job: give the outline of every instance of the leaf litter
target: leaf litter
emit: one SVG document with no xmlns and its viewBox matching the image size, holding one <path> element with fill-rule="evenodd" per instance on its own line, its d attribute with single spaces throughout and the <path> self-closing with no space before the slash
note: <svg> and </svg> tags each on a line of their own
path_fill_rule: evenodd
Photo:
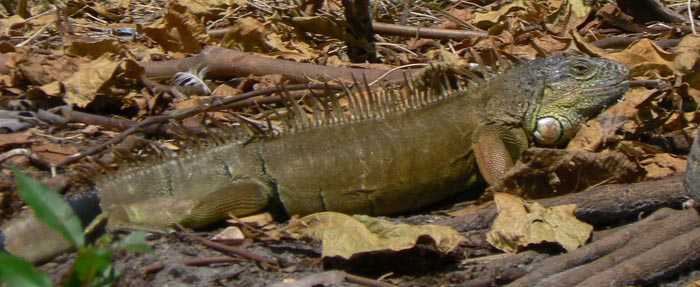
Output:
<svg viewBox="0 0 700 287">
<path fill-rule="evenodd" d="M 655 88 L 633 87 L 623 100 L 586 124 L 565 151 L 530 149 L 513 171 L 493 190 L 536 198 L 578 191 L 602 183 L 621 183 L 660 178 L 685 171 L 685 157 L 698 122 L 697 101 L 700 96 L 700 79 L 697 69 L 697 37 L 674 32 L 670 28 L 645 37 L 630 33 L 642 28 L 649 31 L 659 27 L 636 22 L 613 3 L 602 3 L 596 6 L 580 0 L 489 2 L 484 6 L 446 4 L 439 10 L 426 6 L 409 7 L 415 12 L 403 22 L 398 17 L 406 7 L 389 1 L 380 1 L 374 19 L 414 26 L 433 26 L 466 29 L 482 29 L 490 35 L 450 41 L 379 35 L 380 60 L 390 67 L 458 57 L 465 62 L 477 61 L 469 51 L 473 49 L 485 64 L 495 67 L 497 60 L 489 51 L 496 49 L 502 53 L 524 58 L 560 53 L 597 55 L 627 63 L 637 81 L 661 80 L 669 85 Z M 344 20 L 338 2 L 318 6 L 312 1 L 277 5 L 264 1 L 108 1 L 87 4 L 79 1 L 68 1 L 75 5 L 55 8 L 43 2 L 30 0 L 29 18 L 23 18 L 4 10 L 0 22 L 4 38 L 0 39 L 0 51 L 6 67 L 0 67 L 0 103 L 7 109 L 11 100 L 28 98 L 33 109 L 49 109 L 61 104 L 69 104 L 82 111 L 137 120 L 144 116 L 200 104 L 208 98 L 182 98 L 172 91 L 163 92 L 144 87 L 142 63 L 182 58 L 200 52 L 205 45 L 216 45 L 273 58 L 333 65 L 375 67 L 369 64 L 350 64 L 344 50 Z M 48 176 L 48 167 L 8 153 L 18 148 L 27 149 L 50 163 L 55 163 L 85 147 L 110 138 L 113 133 L 93 133 L 93 138 L 80 131 L 88 124 L 75 122 L 59 129 L 46 123 L 20 121 L 22 126 L 0 137 L 2 152 L 11 156 L 3 159 L 3 169 L 15 164 L 35 175 Z M 321 266 L 297 267 L 308 258 L 289 254 L 293 250 L 324 256 L 341 255 L 346 258 L 372 249 L 334 250 L 324 234 L 316 237 L 324 242 L 320 250 L 298 242 L 278 241 L 285 236 L 275 232 L 306 220 L 316 222 L 321 231 L 324 222 L 339 222 L 358 231 L 370 220 L 376 220 L 385 232 L 397 228 L 381 219 L 359 219 L 346 216 L 315 215 L 284 227 L 264 222 L 267 229 L 242 241 L 253 249 L 268 255 L 281 256 L 296 263 L 293 271 L 301 274 L 317 272 Z M 152 281 L 133 275 L 125 277 L 121 284 L 178 282 L 223 284 L 229 282 L 257 285 L 255 274 L 214 272 L 198 277 L 179 267 Z M 247 91 L 267 85 L 274 86 L 283 77 L 242 75 L 237 79 L 204 78 L 216 95 Z M 411 248 L 423 234 L 433 239 L 438 253 L 460 253 L 458 234 L 432 230 L 386 242 L 402 246 L 380 245 L 373 250 Z M 164 246 L 159 256 L 205 255 L 209 252 L 180 246 L 175 236 L 154 237 L 154 244 Z M 449 271 L 430 278 L 418 278 L 419 285 L 448 284 Z M 604 48 L 601 41 L 614 41 L 619 35 L 635 41 L 616 49 Z M 3 204 L 3 217 L 8 219 L 17 213 L 16 205 Z M 71 255 L 66 255 L 43 268 L 57 270 Z M 138 257 L 129 267 L 149 264 L 157 259 Z M 501 240 L 511 251 L 530 244 Z M 439 246 L 443 232 L 450 233 L 449 248 Z M 411 281 L 410 277 L 395 276 L 390 282 L 399 284 Z M 662 46 L 662 40 L 681 40 L 676 46 Z M 267 280 L 275 281 L 286 276 L 271 272 Z M 123 265 L 135 255 L 124 254 L 118 265 Z M 461 24 L 438 10 L 462 17 Z M 230 118 L 220 112 L 221 122 L 231 122 Z M 362 242 L 352 238 L 339 244 Z M 275 238 L 262 244 L 259 237 Z M 501 220 L 506 223 L 525 215 Z M 617 17 L 625 21 L 613 22 L 610 17 Z M 575 246 L 566 240 L 565 249 Z M 4 182 L 0 187 L 9 187 L 12 183 Z M 578 236 L 578 246 L 586 241 Z M 226 31 L 217 37 L 217 29 Z M 367 238 L 376 231 L 366 231 Z M 167 246 L 178 246 L 169 252 Z M 535 207 L 527 208 L 547 213 Z"/>
</svg>

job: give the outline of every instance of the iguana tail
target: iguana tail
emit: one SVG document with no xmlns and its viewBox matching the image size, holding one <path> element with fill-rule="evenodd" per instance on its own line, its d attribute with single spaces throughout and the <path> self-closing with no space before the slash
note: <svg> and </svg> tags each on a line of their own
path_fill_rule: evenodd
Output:
<svg viewBox="0 0 700 287">
<path fill-rule="evenodd" d="M 49 260 L 70 250 L 71 246 L 59 233 L 37 220 L 32 213 L 27 213 L 22 217 L 11 221 L 0 228 L 0 249 L 8 252 L 14 255 L 35 263 Z M 102 212 L 97 191 L 91 188 L 89 191 L 78 193 L 68 197 L 67 202 L 79 218 L 85 227 Z"/>
</svg>

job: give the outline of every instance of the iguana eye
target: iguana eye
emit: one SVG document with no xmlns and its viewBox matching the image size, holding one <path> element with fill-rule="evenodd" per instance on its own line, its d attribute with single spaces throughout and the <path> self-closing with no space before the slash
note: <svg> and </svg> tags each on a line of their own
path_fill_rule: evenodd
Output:
<svg viewBox="0 0 700 287">
<path fill-rule="evenodd" d="M 589 70 L 589 66 L 586 65 L 582 63 L 579 63 L 572 66 L 572 70 L 575 74 L 580 75 L 585 75 Z"/>
<path fill-rule="evenodd" d="M 572 128 L 570 123 L 567 119 L 562 121 L 557 118 L 553 117 L 542 117 L 537 120 L 535 128 L 533 134 L 535 141 L 538 145 L 545 146 L 553 146 L 559 144 L 562 139 Z"/>
</svg>

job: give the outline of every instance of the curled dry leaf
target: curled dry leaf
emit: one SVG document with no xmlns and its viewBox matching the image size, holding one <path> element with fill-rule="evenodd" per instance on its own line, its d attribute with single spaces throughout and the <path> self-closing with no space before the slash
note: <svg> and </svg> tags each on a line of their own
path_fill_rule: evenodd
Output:
<svg viewBox="0 0 700 287">
<path fill-rule="evenodd" d="M 120 79 L 125 80 L 129 78 L 133 79 L 138 78 L 142 71 L 142 69 L 139 64 L 132 60 L 123 60 L 117 63 L 105 56 L 80 66 L 78 71 L 72 76 L 64 82 L 66 93 L 64 97 L 64 101 L 69 104 L 75 104 L 80 107 L 85 107 L 93 101 L 98 93 L 102 93 L 109 94 L 108 87 L 115 83 L 114 79 Z"/>
<path fill-rule="evenodd" d="M 497 10 L 484 13 L 476 13 L 473 22 L 477 27 L 483 28 L 487 28 L 492 26 L 500 22 L 511 13 L 518 11 L 526 10 L 528 6 L 524 0 L 518 0 L 506 5 L 501 7 Z"/>
<path fill-rule="evenodd" d="M 549 3 L 549 7 L 560 7 L 557 11 L 550 16 L 552 25 L 549 30 L 560 35 L 569 31 L 575 30 L 575 28 L 581 24 L 587 19 L 589 14 L 592 9 L 590 1 L 578 0 L 551 0 Z"/>
<path fill-rule="evenodd" d="M 700 58 L 700 37 L 690 34 L 682 38 L 680 42 L 677 47 L 675 54 L 676 54 L 674 63 L 676 68 L 680 71 L 686 73 L 692 72 L 695 68 L 698 63 L 698 59 Z"/>
<path fill-rule="evenodd" d="M 605 143 L 607 139 L 615 137 L 615 132 L 624 126 L 624 130 L 631 133 L 640 125 L 634 121 L 645 118 L 638 116 L 639 106 L 655 94 L 656 90 L 650 90 L 643 87 L 632 87 L 625 95 L 624 99 L 611 107 L 597 117 L 588 121 L 568 144 L 567 150 L 576 150 L 581 149 L 589 151 L 595 151 L 600 146 Z"/>
<path fill-rule="evenodd" d="M 293 60 L 302 62 L 309 61 L 315 57 L 319 56 L 320 52 L 312 48 L 308 43 L 301 41 L 296 37 L 290 37 L 293 27 L 288 26 L 281 22 L 261 22 L 254 18 L 249 17 L 245 17 L 236 20 L 234 25 L 227 33 L 221 43 L 221 47 L 226 47 L 241 51 L 261 53 L 265 53 L 270 56 Z"/>
<path fill-rule="evenodd" d="M 570 252 L 586 243 L 593 229 L 592 226 L 577 219 L 573 213 L 576 208 L 574 204 L 555 206 L 547 209 L 536 203 L 527 203 L 515 196 L 501 193 L 496 193 L 494 199 L 499 214 L 494 221 L 491 229 L 487 234 L 487 241 L 496 248 L 506 252 L 513 253 L 532 244 L 549 243 L 557 243 Z"/>
<path fill-rule="evenodd" d="M 659 154 L 654 154 L 649 158 L 641 161 L 642 166 L 647 172 L 646 179 L 660 179 L 676 173 L 685 172 L 687 162 L 684 156 L 679 156 L 668 153 L 657 153 Z"/>
<path fill-rule="evenodd" d="M 602 183 L 621 183 L 636 182 L 644 175 L 644 171 L 638 165 L 623 154 L 615 151 L 598 153 L 581 150 L 566 150 L 539 148 L 531 148 L 523 152 L 520 159 L 513 168 L 508 171 L 503 178 L 489 189 L 490 191 L 514 194 L 528 198 L 544 198 L 583 190 L 590 186 Z"/>
<path fill-rule="evenodd" d="M 95 59 L 99 58 L 105 54 L 111 54 L 119 58 L 126 58 L 128 54 L 127 48 L 117 40 L 113 39 L 100 39 L 94 40 L 90 39 L 86 41 L 83 37 L 81 40 L 72 41 L 64 46 L 64 51 L 68 54 L 85 57 L 91 59 Z"/>
<path fill-rule="evenodd" d="M 625 50 L 607 55 L 607 58 L 617 60 L 626 64 L 632 69 L 632 76 L 650 76 L 653 72 L 657 78 L 669 76 L 672 76 L 675 68 L 674 61 L 674 55 L 664 50 L 658 46 L 652 41 L 647 39 L 641 39 Z"/>
<path fill-rule="evenodd" d="M 215 235 L 210 239 L 215 240 L 232 240 L 230 239 L 239 240 L 247 238 L 245 236 L 239 227 L 233 226 L 229 226 Z"/>
<path fill-rule="evenodd" d="M 350 216 L 333 212 L 323 212 L 310 215 L 291 222 L 286 230 L 290 235 L 296 238 L 309 238 L 322 242 L 322 257 L 328 257 L 339 256 L 347 259 L 351 258 L 354 254 L 377 251 L 397 251 L 409 249 L 415 246 L 419 238 L 429 238 L 434 244 L 436 251 L 442 254 L 448 253 L 456 247 L 463 238 L 457 231 L 449 227 L 436 225 L 419 225 L 395 224 L 385 220 L 362 215 Z"/>
<path fill-rule="evenodd" d="M 168 8 L 165 17 L 149 26 L 143 28 L 143 33 L 158 44 L 165 52 L 197 53 L 201 50 L 202 46 L 210 43 L 210 38 L 206 32 L 206 29 L 197 16 L 186 6 L 177 3 L 177 1 L 169 1 Z"/>
</svg>

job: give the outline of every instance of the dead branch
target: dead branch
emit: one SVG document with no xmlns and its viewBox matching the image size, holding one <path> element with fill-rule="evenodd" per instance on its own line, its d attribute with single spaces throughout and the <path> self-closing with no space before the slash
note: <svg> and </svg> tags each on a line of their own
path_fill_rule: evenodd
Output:
<svg viewBox="0 0 700 287">
<path fill-rule="evenodd" d="M 495 284 L 500 284 L 510 282 L 525 275 L 526 271 L 522 267 L 526 265 L 541 261 L 549 256 L 533 250 L 528 250 L 523 252 L 515 254 L 501 254 L 472 259 L 465 262 L 470 265 L 475 265 L 475 269 L 467 268 L 466 272 L 473 273 L 477 272 L 486 275 L 461 283 L 460 287 L 489 287 Z"/>
<path fill-rule="evenodd" d="M 394 287 L 398 286 L 380 281 L 347 273 L 342 271 L 327 271 L 324 272 L 313 274 L 296 280 L 292 282 L 281 282 L 268 285 L 271 287 L 294 287 L 317 286 L 337 285 L 342 283 L 344 281 L 370 287 Z"/>
<path fill-rule="evenodd" d="M 484 37 L 488 36 L 488 32 L 462 30 L 421 27 L 393 24 L 374 21 L 372 25 L 375 33 L 387 36 L 399 36 L 421 38 L 443 39 L 460 40 L 471 38 Z M 217 38 L 222 38 L 229 30 L 229 28 L 221 28 L 217 29 L 208 30 L 208 35 Z"/>
<path fill-rule="evenodd" d="M 401 36 L 421 38 L 447 39 L 458 40 L 468 39 L 469 38 L 484 37 L 488 36 L 488 33 L 479 31 L 472 31 L 452 29 L 445 29 L 409 26 L 392 24 L 377 22 L 373 22 L 373 27 L 376 33 L 391 36 Z"/>
<path fill-rule="evenodd" d="M 629 1 L 631 0 L 617 0 L 617 4 L 623 12 L 634 17 L 636 21 L 643 23 L 655 21 L 659 21 L 673 23 L 685 23 L 689 20 L 679 14 L 675 11 L 666 7 L 661 1 L 657 0 Z"/>
<path fill-rule="evenodd" d="M 236 76 L 281 74 L 288 78 L 303 82 L 309 79 L 315 79 L 323 81 L 341 80 L 351 82 L 355 79 L 366 79 L 371 82 L 387 74 L 385 80 L 403 79 L 409 71 L 394 71 L 375 69 L 365 69 L 324 66 L 262 57 L 247 53 L 239 52 L 223 48 L 210 46 L 205 48 L 198 55 L 188 58 L 165 61 L 140 63 L 145 68 L 144 75 L 149 78 L 169 78 L 178 72 L 183 72 L 195 67 L 207 67 L 212 71 L 207 75 L 231 77 Z"/>
<path fill-rule="evenodd" d="M 641 286 L 649 285 L 654 283 L 661 279 L 670 277 L 678 272 L 691 267 L 696 266 L 700 263 L 700 253 L 696 252 L 697 248 L 700 243 L 700 227 L 693 230 L 669 239 L 653 248 L 597 274 L 580 283 L 576 286 L 600 286 L 607 285 L 628 286 L 632 285 Z M 691 223 L 675 221 L 678 225 Z M 691 220 L 698 222 L 697 216 Z M 575 271 L 571 276 L 578 276 Z M 676 220 L 682 220 L 685 218 L 679 218 Z M 687 214 L 692 211 L 686 211 Z"/>
<path fill-rule="evenodd" d="M 348 54 L 352 63 L 359 63 L 368 62 L 375 63 L 378 61 L 376 53 L 376 48 L 374 38 L 374 31 L 372 27 L 372 23 L 370 13 L 369 0 L 341 0 L 344 8 L 345 20 L 348 24 L 345 28 L 347 34 L 351 39 L 351 41 L 345 41 L 348 48 Z"/>
<path fill-rule="evenodd" d="M 234 258 L 227 256 L 218 256 L 214 257 L 194 258 L 175 261 L 164 262 L 160 262 L 149 265 L 143 268 L 142 271 L 145 274 L 150 274 L 155 273 L 163 269 L 168 265 L 172 265 L 179 264 L 190 266 L 203 266 L 213 264 L 223 263 L 227 263 L 239 261 L 239 259 Z"/>
<path fill-rule="evenodd" d="M 530 266 L 525 269 L 527 275 L 513 282 L 508 286 L 533 286 L 537 284 L 544 284 L 548 286 L 572 286 L 580 283 L 584 286 L 607 286 L 614 282 L 619 287 L 638 283 L 634 282 L 640 275 L 640 271 L 631 272 L 635 269 L 643 269 L 646 273 L 657 268 L 667 271 L 670 266 L 662 264 L 663 259 L 674 261 L 676 257 L 666 258 L 667 255 L 659 254 L 657 258 L 651 259 L 649 263 L 640 265 L 628 271 L 624 266 L 630 265 L 626 260 L 631 260 L 639 254 L 650 252 L 658 245 L 678 236 L 683 236 L 694 233 L 700 224 L 700 219 L 694 210 L 679 211 L 668 209 L 662 209 L 644 220 L 630 225 L 606 237 L 568 253 L 552 257 Z M 581 281 L 589 277 L 597 279 L 599 284 L 585 284 Z M 686 248 L 678 248 L 683 252 L 688 253 L 695 248 L 691 245 Z M 601 274 L 613 269 L 619 271 L 606 276 Z M 677 246 L 685 246 L 696 241 L 691 241 Z M 686 240 L 699 240 L 694 237 L 690 237 Z"/>
<path fill-rule="evenodd" d="M 536 201 L 546 207 L 567 204 L 577 204 L 576 217 L 591 224 L 608 224 L 622 220 L 636 217 L 641 214 L 651 212 L 662 207 L 671 207 L 680 208 L 683 202 L 687 200 L 688 196 L 681 183 L 681 174 L 657 181 L 651 181 L 629 184 L 613 184 L 594 187 L 582 192 Z M 457 216 L 436 222 L 438 224 L 451 226 L 462 232 L 488 228 L 496 215 L 496 210 L 492 203 L 488 203 L 476 211 L 463 214 L 456 212 Z"/>
</svg>

